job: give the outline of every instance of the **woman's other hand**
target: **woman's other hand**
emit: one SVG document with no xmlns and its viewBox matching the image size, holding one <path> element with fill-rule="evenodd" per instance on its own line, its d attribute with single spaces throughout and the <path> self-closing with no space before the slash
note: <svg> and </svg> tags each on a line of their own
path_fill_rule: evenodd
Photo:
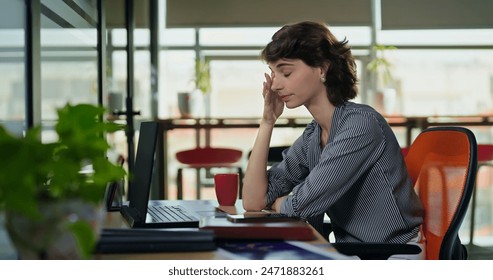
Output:
<svg viewBox="0 0 493 280">
<path fill-rule="evenodd" d="M 281 206 L 284 201 L 287 197 L 288 196 L 281 196 L 283 197 L 278 197 L 272 205 L 271 207 L 275 212 L 280 213 L 281 211 Z"/>
</svg>

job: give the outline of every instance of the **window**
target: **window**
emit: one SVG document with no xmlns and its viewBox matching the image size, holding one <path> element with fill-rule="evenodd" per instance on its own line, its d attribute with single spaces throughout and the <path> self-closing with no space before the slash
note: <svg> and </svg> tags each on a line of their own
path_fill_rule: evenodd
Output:
<svg viewBox="0 0 493 280">
<path fill-rule="evenodd" d="M 26 113 L 25 108 L 25 66 L 24 61 L 25 53 L 24 49 L 25 41 L 24 23 L 25 17 L 24 11 L 25 7 L 24 1 L 20 0 L 14 0 L 12 1 L 3 1 L 0 10 L 0 46 L 0 83 L 2 86 L 0 88 L 0 123 L 6 127 L 11 132 L 17 135 L 22 135 L 25 124 L 25 117 Z"/>
</svg>

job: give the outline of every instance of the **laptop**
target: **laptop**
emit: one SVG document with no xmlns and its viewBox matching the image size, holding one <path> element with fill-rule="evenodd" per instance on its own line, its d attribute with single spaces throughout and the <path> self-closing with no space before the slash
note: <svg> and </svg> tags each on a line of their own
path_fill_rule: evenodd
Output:
<svg viewBox="0 0 493 280">
<path fill-rule="evenodd" d="M 105 254 L 112 253 L 129 253 L 152 252 L 173 252 L 206 251 L 216 250 L 216 246 L 214 240 L 214 234 L 212 231 L 193 229 L 160 229 L 142 228 L 138 229 L 134 228 L 131 229 L 118 228 L 114 229 L 103 229 L 95 249 L 95 253 L 101 253 Z"/>
<path fill-rule="evenodd" d="M 200 218 L 208 216 L 222 217 L 226 217 L 226 213 L 217 210 L 216 206 L 209 201 L 197 200 L 149 200 L 150 190 L 152 181 L 156 151 L 157 142 L 159 135 L 159 122 L 150 121 L 141 123 L 133 175 L 129 183 L 128 200 L 120 209 L 121 214 L 132 228 L 198 228 Z"/>
</svg>

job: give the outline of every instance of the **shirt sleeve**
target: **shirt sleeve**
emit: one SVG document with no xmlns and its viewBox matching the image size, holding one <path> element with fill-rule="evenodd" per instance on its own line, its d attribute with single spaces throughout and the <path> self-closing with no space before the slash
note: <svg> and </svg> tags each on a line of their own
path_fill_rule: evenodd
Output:
<svg viewBox="0 0 493 280">
<path fill-rule="evenodd" d="M 316 123 L 312 122 L 307 127 L 299 138 L 293 143 L 289 149 L 283 151 L 283 160 L 279 163 L 273 165 L 267 172 L 268 179 L 267 204 L 270 207 L 276 198 L 289 194 L 293 189 L 297 185 L 304 180 L 309 173 L 309 169 L 307 161 L 308 146 Z"/>
<path fill-rule="evenodd" d="M 323 149 L 318 162 L 311 170 L 304 179 L 294 186 L 291 193 L 281 206 L 281 212 L 291 216 L 309 217 L 323 213 L 340 198 L 350 190 L 357 191 L 358 181 L 362 179 L 367 171 L 374 165 L 383 151 L 385 144 L 385 138 L 384 133 L 378 121 L 373 115 L 360 112 L 347 114 L 335 130 L 330 131 L 335 134 L 332 139 Z M 314 149 L 315 144 L 319 143 L 319 141 L 313 141 L 309 149 Z"/>
</svg>

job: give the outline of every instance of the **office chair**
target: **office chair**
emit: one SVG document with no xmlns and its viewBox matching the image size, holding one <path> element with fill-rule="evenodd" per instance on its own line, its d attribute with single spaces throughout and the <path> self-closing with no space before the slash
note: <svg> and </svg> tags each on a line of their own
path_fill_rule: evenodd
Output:
<svg viewBox="0 0 493 280">
<path fill-rule="evenodd" d="M 487 167 L 485 166 L 493 167 L 493 144 L 477 144 L 478 154 L 478 174 L 481 167 Z M 476 206 L 477 190 L 478 186 L 476 181 L 472 197 L 471 205 L 470 226 L 470 234 L 469 245 L 473 245 L 473 241 L 475 224 L 475 210 Z"/>
<path fill-rule="evenodd" d="M 273 147 L 269 147 L 269 149 L 267 159 L 267 166 L 269 167 L 276 163 L 281 162 L 283 159 L 282 152 L 286 149 L 290 147 L 291 146 L 271 146 Z M 248 154 L 248 158 L 249 158 L 251 154 L 251 150 Z"/>
<path fill-rule="evenodd" d="M 405 159 L 406 165 L 417 192 L 423 204 L 425 212 L 423 227 L 423 234 L 426 240 L 426 259 L 467 259 L 467 250 L 461 243 L 458 235 L 458 231 L 465 216 L 473 190 L 477 169 L 477 148 L 475 136 L 469 129 L 458 127 L 435 127 L 423 130 L 413 142 Z M 388 259 L 391 255 L 402 254 L 416 254 L 421 251 L 418 246 L 407 244 L 345 243 L 333 243 L 334 247 L 340 252 L 349 255 L 356 255 L 363 259 Z"/>
<path fill-rule="evenodd" d="M 268 161 L 267 165 L 270 166 L 271 166 L 276 163 L 280 162 L 283 160 L 282 153 L 285 149 L 289 148 L 291 146 L 274 146 L 269 148 L 268 157 Z"/>
<path fill-rule="evenodd" d="M 203 148 L 200 147 L 188 150 L 181 151 L 176 154 L 176 159 L 185 166 L 178 167 L 177 178 L 177 199 L 183 199 L 183 169 L 188 168 L 195 169 L 197 173 L 197 177 L 196 192 L 197 190 L 196 198 L 200 199 L 201 195 L 200 192 L 202 184 L 200 180 L 200 169 L 221 168 L 237 168 L 239 175 L 239 193 L 241 199 L 243 173 L 242 168 L 238 163 L 239 163 L 242 157 L 242 151 L 237 149 L 213 147 L 208 146 Z"/>
<path fill-rule="evenodd" d="M 409 147 L 401 147 L 401 152 L 404 157 L 406 157 L 407 154 L 409 150 Z"/>
</svg>

